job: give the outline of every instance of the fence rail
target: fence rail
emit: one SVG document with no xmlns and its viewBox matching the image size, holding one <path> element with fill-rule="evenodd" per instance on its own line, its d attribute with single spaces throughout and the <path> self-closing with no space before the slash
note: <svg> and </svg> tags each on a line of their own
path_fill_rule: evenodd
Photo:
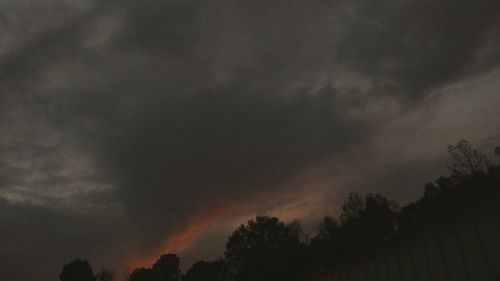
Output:
<svg viewBox="0 0 500 281">
<path fill-rule="evenodd" d="M 318 277 L 319 281 L 500 281 L 500 206 L 497 198 L 483 202 L 444 214 L 430 223 L 416 228 L 406 234 L 402 234 L 390 242 L 367 251 L 359 256 L 327 270 Z"/>
</svg>

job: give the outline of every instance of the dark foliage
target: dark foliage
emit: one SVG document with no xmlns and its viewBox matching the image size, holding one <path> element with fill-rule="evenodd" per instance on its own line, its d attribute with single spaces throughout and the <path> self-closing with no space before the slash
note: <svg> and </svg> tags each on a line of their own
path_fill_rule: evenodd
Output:
<svg viewBox="0 0 500 281">
<path fill-rule="evenodd" d="M 112 281 L 114 277 L 114 273 L 113 271 L 109 271 L 105 269 L 101 269 L 101 271 L 95 276 L 95 280 L 98 281 Z"/>
<path fill-rule="evenodd" d="M 227 243 L 223 259 L 212 262 L 200 261 L 196 263 L 180 278 L 179 259 L 175 254 L 163 254 L 151 268 L 138 268 L 129 275 L 128 281 L 249 281 L 284 280 L 291 281 L 308 280 L 313 275 L 326 269 L 345 264 L 350 260 L 361 256 L 377 247 L 382 247 L 389 244 L 403 234 L 439 221 L 449 213 L 457 214 L 489 201 L 497 204 L 500 197 L 500 167 L 489 161 L 485 155 L 472 148 L 466 140 L 461 140 L 458 144 L 449 146 L 448 150 L 453 161 L 449 167 L 450 175 L 440 177 L 433 183 L 425 185 L 424 195 L 416 201 L 400 208 L 396 202 L 378 194 L 368 194 L 364 196 L 354 192 L 349 194 L 342 206 L 342 211 L 338 219 L 326 215 L 318 227 L 317 235 L 309 240 L 303 232 L 298 222 L 284 223 L 275 217 L 259 216 L 243 225 L 233 232 Z M 76 260 L 64 266 L 60 277 L 60 281 L 111 281 L 113 273 L 103 270 L 94 277 L 88 261 Z M 495 155 L 500 157 L 500 146 L 494 150 Z"/>
<path fill-rule="evenodd" d="M 92 269 L 88 261 L 79 259 L 77 259 L 65 265 L 64 265 L 59 277 L 60 281 L 94 281 L 94 277 Z"/>
<path fill-rule="evenodd" d="M 178 256 L 174 254 L 165 254 L 160 257 L 153 265 L 152 269 L 159 277 L 158 281 L 180 281 L 180 271 L 179 267 L 180 263 L 180 260 Z"/>
<path fill-rule="evenodd" d="M 215 281 L 222 280 L 223 272 L 224 265 L 222 260 L 211 262 L 201 261 L 197 262 L 187 271 L 185 275 L 182 276 L 182 281 Z"/>
<path fill-rule="evenodd" d="M 448 150 L 450 155 L 454 161 L 449 167 L 450 173 L 455 177 L 473 176 L 487 172 L 491 164 L 488 160 L 486 156 L 482 153 L 472 148 L 470 144 L 467 140 L 461 140 L 455 145 L 449 145 Z"/>
<path fill-rule="evenodd" d="M 151 269 L 141 268 L 137 268 L 129 275 L 128 280 L 129 281 L 158 281 L 159 277 L 157 273 Z"/>
<path fill-rule="evenodd" d="M 135 269 L 130 275 L 129 273 L 128 281 L 180 281 L 180 271 L 179 267 L 180 263 L 180 260 L 178 256 L 170 253 L 171 254 L 164 254 L 153 264 L 152 268 L 141 268 Z"/>
<path fill-rule="evenodd" d="M 296 224 L 285 224 L 275 217 L 257 216 L 255 220 L 250 220 L 247 225 L 242 225 L 230 236 L 227 244 L 225 253 L 226 273 L 229 280 L 241 281 L 260 280 L 302 280 L 303 276 L 302 255 L 304 247 Z"/>
</svg>

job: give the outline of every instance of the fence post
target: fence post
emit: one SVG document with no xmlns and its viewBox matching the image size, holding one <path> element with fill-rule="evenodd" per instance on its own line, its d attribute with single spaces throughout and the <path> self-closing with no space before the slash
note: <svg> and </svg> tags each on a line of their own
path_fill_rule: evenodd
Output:
<svg viewBox="0 0 500 281">
<path fill-rule="evenodd" d="M 451 219 L 452 219 L 452 229 L 459 253 L 461 262 L 465 272 L 465 276 L 467 281 L 472 281 L 469 266 L 466 259 L 464 251 L 464 246 L 460 237 L 460 236 L 458 232 L 457 221 L 456 213 Z"/>
<path fill-rule="evenodd" d="M 405 242 L 407 253 L 408 251 L 409 260 L 412 271 L 413 277 L 412 279 L 417 281 L 419 280 L 418 275 L 415 264 L 413 251 L 412 251 L 411 247 L 411 243 L 409 243 L 409 236 L 406 236 L 406 239 L 404 239 L 404 244 Z"/>
<path fill-rule="evenodd" d="M 434 278 L 432 272 L 431 265 L 429 259 L 428 249 L 427 238 L 427 233 L 425 232 L 423 232 L 422 243 L 422 250 L 423 252 L 426 269 L 427 275 L 429 279 L 429 281 L 434 281 Z"/>
<path fill-rule="evenodd" d="M 392 281 L 391 275 L 390 266 L 388 262 L 388 259 L 390 255 L 390 253 L 387 247 L 388 247 L 387 243 L 384 244 L 385 248 L 383 252 L 384 254 L 384 265 L 386 274 L 387 281 Z"/>
<path fill-rule="evenodd" d="M 490 261 L 481 232 L 478 223 L 477 209 L 473 208 L 476 209 L 471 211 L 473 218 L 473 226 L 477 241 L 478 239 L 479 248 L 481 255 L 484 268 L 488 279 L 491 280 L 493 279 L 493 275 Z"/>
<path fill-rule="evenodd" d="M 440 255 L 442 264 L 444 269 L 446 281 L 452 281 L 451 276 L 451 275 L 447 259 L 443 248 L 443 244 L 441 234 L 441 229 L 438 227 L 436 227 L 434 232 L 437 242 Z"/>
<path fill-rule="evenodd" d="M 395 257 L 396 259 L 398 271 L 398 276 L 399 274 L 400 281 L 403 281 L 404 279 L 403 271 L 401 263 L 401 257 L 400 252 L 399 245 L 398 241 L 395 241 L 394 249 L 396 253 Z"/>
<path fill-rule="evenodd" d="M 376 281 L 380 281 L 380 277 L 377 264 L 377 259 L 375 257 L 373 251 L 370 256 L 372 261 L 374 270 L 375 276 Z"/>
</svg>

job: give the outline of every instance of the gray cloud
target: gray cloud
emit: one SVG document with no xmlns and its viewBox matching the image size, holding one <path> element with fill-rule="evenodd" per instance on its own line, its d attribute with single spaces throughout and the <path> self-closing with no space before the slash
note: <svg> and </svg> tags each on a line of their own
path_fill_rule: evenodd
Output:
<svg viewBox="0 0 500 281">
<path fill-rule="evenodd" d="M 483 61 L 476 61 L 478 54 L 487 41 L 488 33 L 498 29 L 499 7 L 498 1 L 388 1 L 373 3 L 368 0 L 366 4 L 358 6 L 344 36 L 339 43 L 338 55 L 339 61 L 372 78 L 375 82 L 375 91 L 385 92 L 398 95 L 405 94 L 416 99 L 452 81 L 475 73 L 486 65 L 493 66 Z M 487 55 L 491 58 L 499 55 L 496 53 Z M 497 64 L 499 60 L 493 59 L 493 65 Z"/>
<path fill-rule="evenodd" d="M 115 243 L 125 242 L 118 234 L 119 225 L 114 222 L 114 217 L 105 212 L 98 215 L 80 214 L 72 214 L 50 207 L 45 207 L 30 205 L 13 205 L 2 199 L 0 203 L 0 218 L 2 222 L 0 229 L 2 233 L 2 243 L 0 243 L 0 249 L 2 253 L 2 259 L 0 263 L 0 275 L 10 280 L 22 280 L 28 278 L 36 278 L 40 280 L 53 280 L 56 276 L 60 269 L 60 265 L 78 256 L 87 257 L 97 257 L 100 264 L 112 265 L 115 261 L 109 259 L 108 255 L 119 256 L 120 251 Z M 29 272 L 22 269 L 29 266 Z"/>
</svg>

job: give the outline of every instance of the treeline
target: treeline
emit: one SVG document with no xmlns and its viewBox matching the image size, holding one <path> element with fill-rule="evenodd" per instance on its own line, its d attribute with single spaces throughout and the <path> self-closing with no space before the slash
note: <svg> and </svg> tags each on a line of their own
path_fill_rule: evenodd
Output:
<svg viewBox="0 0 500 281">
<path fill-rule="evenodd" d="M 447 147 L 454 162 L 448 167 L 451 175 L 440 177 L 435 182 L 426 184 L 424 195 L 418 200 L 403 207 L 379 194 L 370 194 L 363 196 L 357 193 L 351 193 L 343 204 L 341 213 L 338 218 L 326 216 L 318 227 L 317 233 L 312 239 L 303 232 L 299 222 L 285 223 L 275 217 L 259 216 L 236 229 L 228 239 L 223 257 L 214 261 L 199 261 L 183 274 L 179 268 L 180 260 L 177 255 L 170 253 L 163 255 L 149 268 L 137 268 L 126 277 L 128 281 L 273 281 L 281 280 L 294 281 L 309 280 L 324 270 L 363 256 L 368 252 L 393 241 L 399 236 L 428 226 L 449 213 L 462 212 L 468 208 L 489 200 L 498 200 L 500 193 L 500 166 L 490 162 L 485 155 L 472 148 L 465 139 L 454 145 Z M 113 273 L 104 269 L 95 275 L 89 263 L 83 260 L 76 260 L 64 266 L 60 276 L 60 281 L 112 281 Z M 495 156 L 500 157 L 500 147 L 494 150 Z"/>
</svg>

